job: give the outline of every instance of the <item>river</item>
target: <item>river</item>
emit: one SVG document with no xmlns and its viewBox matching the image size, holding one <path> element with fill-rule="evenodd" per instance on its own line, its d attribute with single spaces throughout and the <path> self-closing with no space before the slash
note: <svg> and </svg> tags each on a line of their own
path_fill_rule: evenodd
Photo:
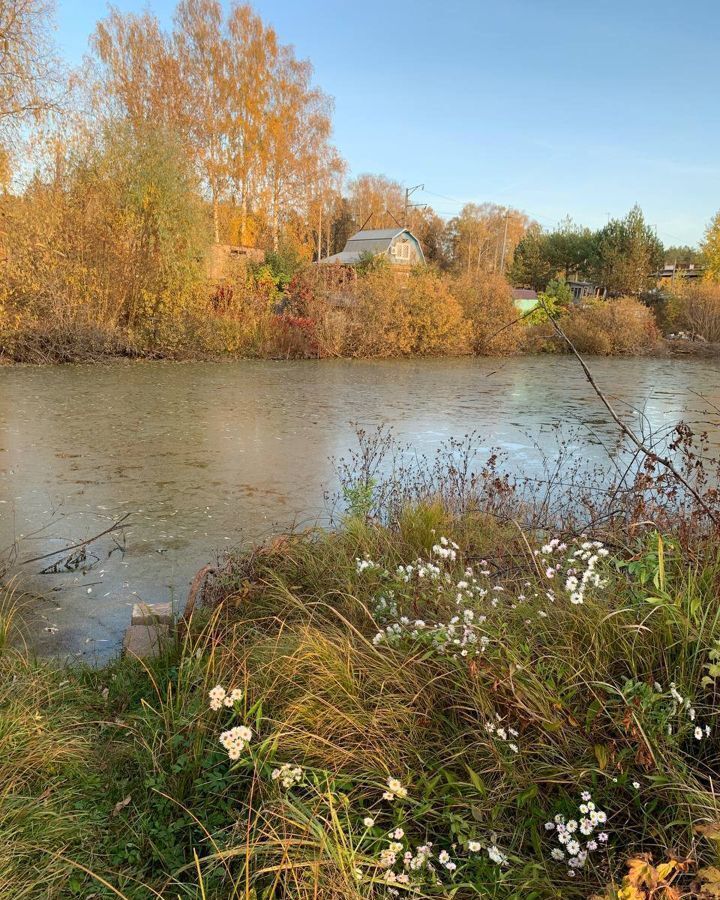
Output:
<svg viewBox="0 0 720 900">
<path fill-rule="evenodd" d="M 96 561 L 90 570 L 39 575 L 57 556 L 21 566 L 21 587 L 37 596 L 26 612 L 30 640 L 40 654 L 78 655 L 98 661 L 115 651 L 136 599 L 184 601 L 193 572 L 228 548 L 256 542 L 281 529 L 325 519 L 324 489 L 333 489 L 330 457 L 343 457 L 355 443 L 354 424 L 391 423 L 398 437 L 430 453 L 448 438 L 478 430 L 483 446 L 504 448 L 516 470 L 527 473 L 539 465 L 539 449 L 553 450 L 558 425 L 579 427 L 611 441 L 615 430 L 573 358 L 546 356 L 503 359 L 382 361 L 122 362 L 96 366 L 19 367 L 0 369 L 0 549 L 17 544 L 16 558 L 23 561 L 78 542 L 106 529 L 118 517 L 129 514 L 121 546 L 108 536 L 91 545 Z M 654 428 L 684 420 L 711 429 L 717 445 L 720 368 L 715 360 L 594 359 L 591 365 L 598 381 L 628 415 L 640 407 Z M 589 447 L 588 458 L 602 460 L 605 452 L 596 444 Z"/>
</svg>

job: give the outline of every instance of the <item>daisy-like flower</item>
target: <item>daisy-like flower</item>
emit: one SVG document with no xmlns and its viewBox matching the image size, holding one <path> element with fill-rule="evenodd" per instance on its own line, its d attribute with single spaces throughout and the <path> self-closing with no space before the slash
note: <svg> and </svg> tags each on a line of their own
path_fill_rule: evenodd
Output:
<svg viewBox="0 0 720 900">
<path fill-rule="evenodd" d="M 302 780 L 303 772 L 302 768 L 298 766 L 294 767 L 286 762 L 279 768 L 274 769 L 271 774 L 272 780 L 279 780 L 284 788 L 289 789 Z"/>
<path fill-rule="evenodd" d="M 388 790 L 383 794 L 383 798 L 388 800 L 401 799 L 405 799 L 408 793 L 406 788 L 402 784 L 399 779 L 390 776 L 387 781 Z"/>
<path fill-rule="evenodd" d="M 493 845 L 487 848 L 488 855 L 491 860 L 497 864 L 503 866 L 508 865 L 508 860 L 505 854 L 502 853 L 497 846 Z"/>
<path fill-rule="evenodd" d="M 704 732 L 702 728 L 698 726 L 696 726 L 694 730 L 694 735 L 697 740 L 701 740 L 703 737 Z"/>
<path fill-rule="evenodd" d="M 580 849 L 580 845 L 578 841 L 574 840 L 569 840 L 566 846 L 567 851 L 569 854 L 574 856 L 579 853 Z"/>
<path fill-rule="evenodd" d="M 233 707 L 235 703 L 240 701 L 243 697 L 243 693 L 241 689 L 235 688 L 228 693 L 224 696 L 222 702 L 224 706 L 229 708 Z"/>
<path fill-rule="evenodd" d="M 398 827 L 393 831 L 390 832 L 388 836 L 392 838 L 397 841 L 401 840 L 405 834 L 403 829 Z"/>
<path fill-rule="evenodd" d="M 369 816 L 364 818 L 363 823 L 366 828 L 371 828 L 375 825 L 375 821 L 371 816 L 370 818 Z"/>
<path fill-rule="evenodd" d="M 565 858 L 565 854 L 561 848 L 553 848 L 551 851 L 551 857 L 556 861 L 563 861 Z"/>
<path fill-rule="evenodd" d="M 252 730 L 246 726 L 237 726 L 226 731 L 221 734 L 219 740 L 222 746 L 227 750 L 229 758 L 234 761 L 238 759 L 241 753 L 252 738 Z"/>
<path fill-rule="evenodd" d="M 598 841 L 602 843 L 606 843 L 608 841 L 608 837 L 607 833 L 603 832 L 601 832 L 598 836 Z"/>
<path fill-rule="evenodd" d="M 209 691 L 210 704 L 210 708 L 215 711 L 219 710 L 221 708 L 226 697 L 226 690 L 220 685 L 218 685 Z"/>
<path fill-rule="evenodd" d="M 480 852 L 481 848 L 480 842 L 476 841 L 468 841 L 468 850 L 475 853 Z"/>
</svg>

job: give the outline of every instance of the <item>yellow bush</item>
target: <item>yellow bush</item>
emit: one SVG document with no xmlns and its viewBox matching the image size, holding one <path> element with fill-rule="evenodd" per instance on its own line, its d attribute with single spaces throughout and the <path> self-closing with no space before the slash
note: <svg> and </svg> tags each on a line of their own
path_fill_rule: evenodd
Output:
<svg viewBox="0 0 720 900">
<path fill-rule="evenodd" d="M 673 329 L 686 332 L 693 336 L 699 336 L 707 341 L 716 342 L 720 341 L 720 283 L 704 280 L 681 282 L 676 289 L 668 305 L 668 319 Z"/>
<path fill-rule="evenodd" d="M 632 354 L 641 353 L 652 349 L 660 339 L 660 334 L 652 311 L 640 301 L 631 297 L 622 297 L 614 300 L 592 302 L 580 307 L 572 308 L 567 316 L 562 319 L 562 328 L 579 352 L 599 355 Z"/>
<path fill-rule="evenodd" d="M 417 268 L 403 285 L 401 296 L 406 317 L 406 334 L 410 353 L 416 355 L 433 355 L 461 353 L 467 349 L 469 333 L 463 314 L 462 307 L 452 293 L 447 279 L 431 269 Z"/>
<path fill-rule="evenodd" d="M 361 275 L 348 304 L 348 323 L 345 342 L 345 354 L 352 356 L 388 357 L 414 355 L 438 355 L 464 352 L 467 346 L 467 330 L 460 305 L 451 293 L 446 279 L 430 269 L 416 269 L 407 279 L 400 276 L 388 267 L 381 267 Z"/>
<path fill-rule="evenodd" d="M 518 324 L 510 324 L 519 318 L 519 314 L 513 302 L 511 289 L 506 279 L 501 274 L 480 272 L 475 275 L 464 275 L 456 279 L 452 285 L 452 293 L 460 304 L 469 325 L 471 350 L 478 355 L 503 355 L 517 351 L 522 335 L 522 327 Z"/>
</svg>

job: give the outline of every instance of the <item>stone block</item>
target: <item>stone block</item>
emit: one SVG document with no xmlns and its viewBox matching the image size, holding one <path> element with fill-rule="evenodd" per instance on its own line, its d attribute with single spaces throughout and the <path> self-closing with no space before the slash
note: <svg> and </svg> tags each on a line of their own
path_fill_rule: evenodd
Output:
<svg viewBox="0 0 720 900">
<path fill-rule="evenodd" d="M 152 603 L 140 602 L 133 605 L 131 623 L 133 626 L 138 625 L 151 625 L 155 624 L 170 625 L 172 622 L 172 607 L 171 603 Z"/>
<path fill-rule="evenodd" d="M 159 655 L 161 643 L 169 635 L 169 626 L 162 624 L 153 624 L 149 625 L 131 625 L 124 634 L 123 647 L 125 653 L 139 658 L 151 658 Z"/>
</svg>

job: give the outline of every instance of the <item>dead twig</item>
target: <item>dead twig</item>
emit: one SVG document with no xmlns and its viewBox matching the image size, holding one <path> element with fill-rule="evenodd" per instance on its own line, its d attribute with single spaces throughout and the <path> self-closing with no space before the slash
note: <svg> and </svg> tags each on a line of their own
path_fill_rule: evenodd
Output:
<svg viewBox="0 0 720 900">
<path fill-rule="evenodd" d="M 184 621 L 188 623 L 191 618 L 201 590 L 204 586 L 205 581 L 208 576 L 217 573 L 217 567 L 210 565 L 205 565 L 195 575 L 190 588 L 183 616 Z"/>
<path fill-rule="evenodd" d="M 646 445 L 620 417 L 597 383 L 590 369 L 570 339 L 566 334 L 548 308 L 544 300 L 539 300 L 548 318 L 557 334 L 562 339 L 579 362 L 588 381 L 596 394 L 622 432 L 641 453 L 654 462 L 664 467 L 693 497 L 714 525 L 720 525 L 720 515 L 713 510 L 698 491 L 690 483 L 677 468 L 669 457 L 660 455 Z"/>
</svg>

